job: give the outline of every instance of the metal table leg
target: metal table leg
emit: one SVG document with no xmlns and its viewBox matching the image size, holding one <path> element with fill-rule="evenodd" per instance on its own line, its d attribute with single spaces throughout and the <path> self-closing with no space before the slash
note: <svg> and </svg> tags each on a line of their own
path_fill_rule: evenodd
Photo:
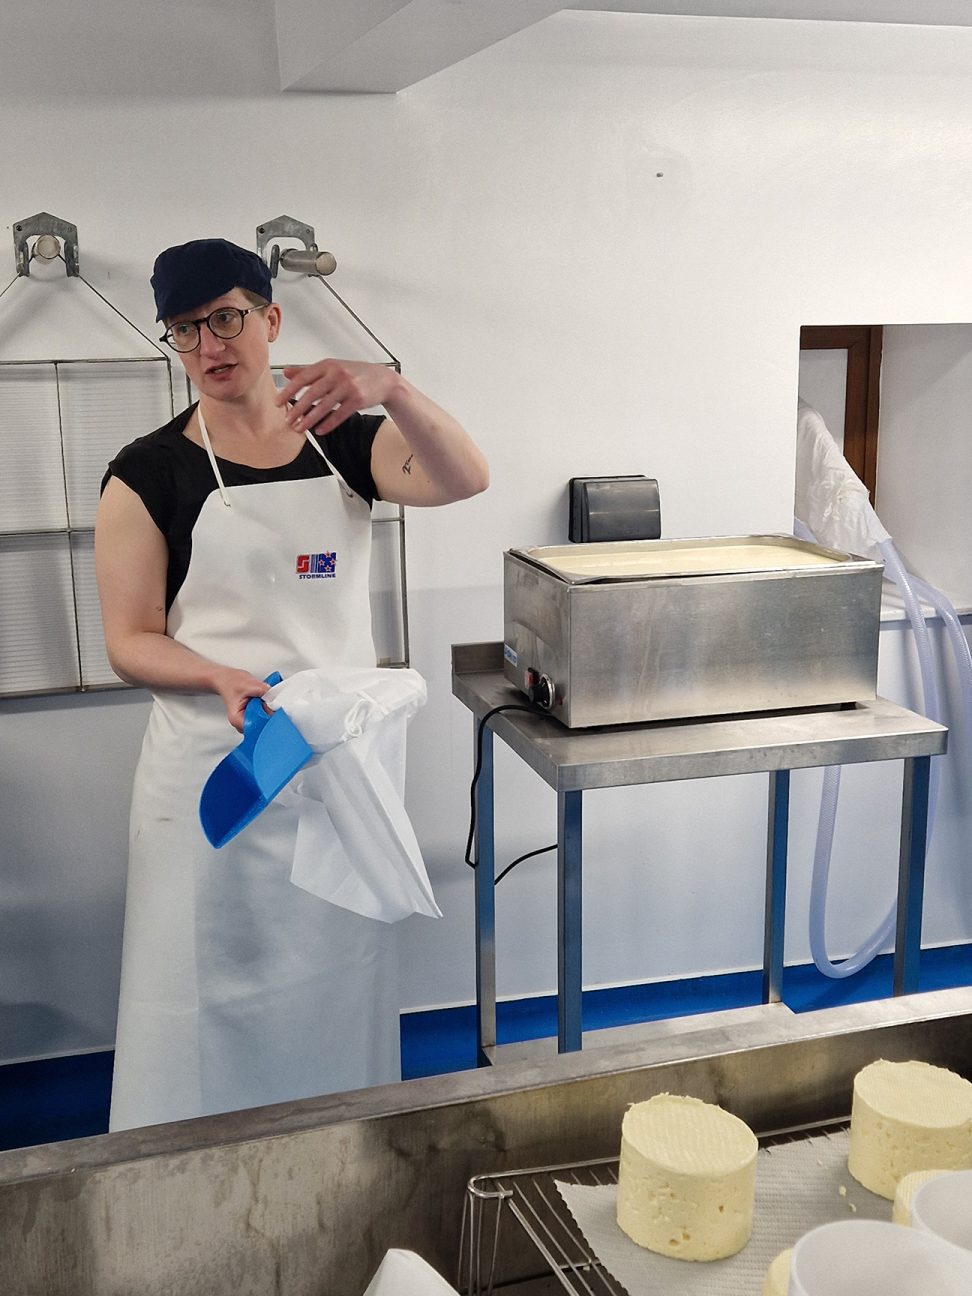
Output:
<svg viewBox="0 0 972 1296">
<path fill-rule="evenodd" d="M 763 1003 L 775 1003 L 781 1001 L 784 954 L 784 939 L 790 773 L 788 769 L 770 772 L 768 818 L 762 997 Z"/>
<path fill-rule="evenodd" d="M 928 801 L 931 757 L 925 756 L 904 759 L 903 793 L 898 884 L 897 917 L 893 979 L 893 995 L 899 995 L 916 992 L 919 987 L 919 971 L 927 829 Z"/>
<path fill-rule="evenodd" d="M 558 792 L 558 1052 L 579 1051 L 582 1044 L 582 791 Z"/>
<path fill-rule="evenodd" d="M 495 891 L 494 786 L 493 733 L 487 726 L 482 733 L 482 763 L 476 790 L 475 887 L 475 961 L 478 1046 L 477 1057 L 479 1066 L 492 1064 L 488 1052 L 496 1043 Z"/>
</svg>

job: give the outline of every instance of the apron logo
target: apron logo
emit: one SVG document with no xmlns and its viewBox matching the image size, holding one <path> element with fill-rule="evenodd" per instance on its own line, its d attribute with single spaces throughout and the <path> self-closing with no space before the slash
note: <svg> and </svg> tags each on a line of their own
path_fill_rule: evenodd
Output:
<svg viewBox="0 0 972 1296">
<path fill-rule="evenodd" d="M 337 556 L 335 552 L 326 552 L 315 554 L 299 554 L 296 559 L 296 573 L 299 579 L 303 580 L 312 579 L 327 579 L 336 577 L 336 562 Z"/>
</svg>

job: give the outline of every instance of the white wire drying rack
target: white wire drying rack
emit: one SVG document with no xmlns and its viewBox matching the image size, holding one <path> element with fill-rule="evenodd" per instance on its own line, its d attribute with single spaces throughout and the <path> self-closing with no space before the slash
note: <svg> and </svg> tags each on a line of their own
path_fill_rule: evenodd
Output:
<svg viewBox="0 0 972 1296">
<path fill-rule="evenodd" d="M 16 273 L 0 292 L 0 299 L 18 282 L 25 287 L 30 281 L 32 262 L 63 263 L 67 280 L 76 280 L 144 345 L 141 354 L 100 355 L 72 353 L 72 346 L 37 357 L 33 355 L 10 356 L 10 340 L 4 335 L 0 369 L 0 436 L 3 440 L 6 470 L 0 491 L 0 591 L 6 612 L 0 631 L 0 697 L 17 697 L 124 687 L 107 662 L 94 577 L 93 530 L 100 480 L 109 459 L 131 435 L 131 424 L 143 411 L 151 426 L 174 413 L 171 362 L 163 350 L 80 273 L 77 227 L 44 211 L 13 224 Z M 52 334 L 51 346 L 62 346 L 64 339 Z"/>
</svg>

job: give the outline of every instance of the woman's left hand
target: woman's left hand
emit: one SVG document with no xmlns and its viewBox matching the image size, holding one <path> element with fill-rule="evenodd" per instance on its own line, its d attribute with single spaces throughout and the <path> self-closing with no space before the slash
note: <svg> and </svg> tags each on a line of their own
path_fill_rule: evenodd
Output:
<svg viewBox="0 0 972 1296">
<path fill-rule="evenodd" d="M 489 475 L 484 457 L 457 421 L 389 366 L 368 362 L 325 359 L 311 365 L 284 368 L 287 383 L 276 396 L 277 405 L 286 407 L 286 420 L 298 433 L 312 430 L 316 437 L 329 434 L 355 412 L 382 406 L 388 417 L 382 422 L 372 444 L 371 469 L 379 498 L 389 502 L 416 505 L 440 505 L 466 498 L 487 488 Z"/>
<path fill-rule="evenodd" d="M 331 432 L 353 413 L 383 404 L 394 392 L 399 375 L 387 366 L 368 362 L 327 359 L 309 365 L 286 367 L 283 373 L 289 382 L 277 393 L 276 404 L 287 407 L 286 421 L 299 432 L 311 427 L 319 436 Z"/>
</svg>

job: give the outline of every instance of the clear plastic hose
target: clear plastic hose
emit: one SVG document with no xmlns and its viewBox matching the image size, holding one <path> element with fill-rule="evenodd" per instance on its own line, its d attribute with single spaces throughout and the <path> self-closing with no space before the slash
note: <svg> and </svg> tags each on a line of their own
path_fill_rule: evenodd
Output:
<svg viewBox="0 0 972 1296">
<path fill-rule="evenodd" d="M 818 970 L 832 979 L 843 979 L 861 971 L 893 940 L 897 910 L 896 898 L 885 917 L 855 953 L 839 963 L 831 962 L 827 952 L 825 929 L 827 891 L 840 783 L 840 766 L 825 768 L 811 882 L 810 905 L 810 944 L 812 957 Z M 899 590 L 916 642 L 922 687 L 924 714 L 940 723 L 942 714 L 930 636 L 919 599 L 932 592 L 935 597 L 926 600 L 937 608 L 939 603 L 948 604 L 964 645 L 968 664 L 966 671 L 969 705 L 972 709 L 972 656 L 957 616 L 944 596 L 908 573 L 891 540 L 887 539 L 879 543 L 887 573 Z M 934 823 L 939 781 L 939 761 L 936 757 L 932 762 L 929 792 L 927 841 L 930 841 Z"/>
<path fill-rule="evenodd" d="M 972 652 L 965 630 L 953 605 L 943 593 L 920 578 L 912 576 L 912 584 L 915 594 L 926 603 L 934 607 L 943 622 L 955 663 L 961 694 L 963 725 L 966 754 L 972 758 Z M 950 750 L 954 750 L 955 729 L 950 726 Z"/>
</svg>

